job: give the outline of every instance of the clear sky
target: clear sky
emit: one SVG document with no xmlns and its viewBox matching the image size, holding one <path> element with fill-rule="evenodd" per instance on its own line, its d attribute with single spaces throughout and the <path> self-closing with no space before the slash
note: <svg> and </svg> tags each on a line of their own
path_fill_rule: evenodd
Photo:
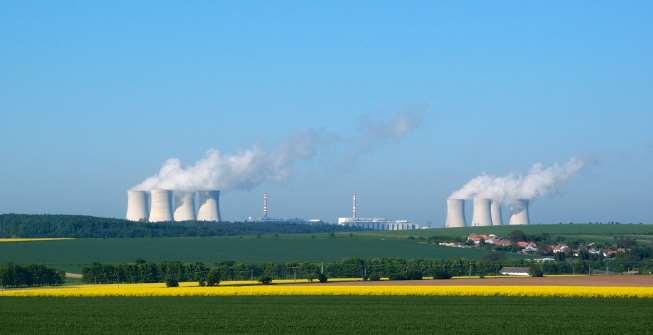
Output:
<svg viewBox="0 0 653 335">
<path fill-rule="evenodd" d="M 95 2 L 74 1 L 3 1 L 0 16 L 0 212 L 85 214 L 124 217 L 127 189 L 156 172 L 166 158 L 177 157 L 189 164 L 202 157 L 207 149 L 215 148 L 228 153 L 259 143 L 271 145 L 296 129 L 315 128 L 343 134 L 354 134 L 361 116 L 382 118 L 416 106 L 428 106 L 422 125 L 399 142 L 389 141 L 345 168 L 331 168 L 338 155 L 327 151 L 297 166 L 287 182 L 265 182 L 252 190 L 224 192 L 221 211 L 228 220 L 261 215 L 261 192 L 270 192 L 273 216 L 330 219 L 350 214 L 351 192 L 360 193 L 360 215 L 398 217 L 440 225 L 444 217 L 444 201 L 450 193 L 481 172 L 500 174 L 525 171 L 535 162 L 550 164 L 576 156 L 594 162 L 553 195 L 540 198 L 532 204 L 532 221 L 545 223 L 563 221 L 617 221 L 653 223 L 653 16 L 652 1 L 570 1 L 548 2 L 498 1 L 315 2 L 123 1 Z"/>
</svg>

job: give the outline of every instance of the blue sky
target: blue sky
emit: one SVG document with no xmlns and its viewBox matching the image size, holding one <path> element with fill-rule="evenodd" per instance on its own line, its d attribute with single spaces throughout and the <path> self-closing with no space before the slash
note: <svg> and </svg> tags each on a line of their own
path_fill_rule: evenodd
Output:
<svg viewBox="0 0 653 335">
<path fill-rule="evenodd" d="M 295 129 L 314 128 L 352 135 L 362 114 L 380 119 L 415 106 L 429 106 L 422 125 L 399 142 L 390 142 L 359 159 L 348 169 L 331 168 L 340 157 L 327 150 L 313 160 L 299 164 L 287 182 L 266 182 L 253 190 L 225 192 L 221 206 L 227 220 L 260 215 L 261 192 L 269 191 L 274 216 L 319 217 L 330 220 L 349 213 L 351 192 L 359 192 L 361 215 L 399 217 L 440 225 L 444 217 L 444 201 L 450 193 L 481 172 L 500 174 L 525 171 L 534 163 L 563 162 L 576 155 L 594 163 L 553 195 L 538 199 L 532 206 L 533 222 L 596 221 L 653 222 L 651 203 L 653 184 L 653 43 L 652 6 L 650 2 L 568 1 L 540 3 L 506 2 L 324 2 L 184 2 L 54 2 L 4 1 L 0 16 L 0 212 L 65 213 L 123 217 L 125 209 L 125 190 L 156 172 L 165 158 L 177 157 L 190 164 L 212 147 L 230 153 L 257 143 L 272 145 Z"/>
</svg>

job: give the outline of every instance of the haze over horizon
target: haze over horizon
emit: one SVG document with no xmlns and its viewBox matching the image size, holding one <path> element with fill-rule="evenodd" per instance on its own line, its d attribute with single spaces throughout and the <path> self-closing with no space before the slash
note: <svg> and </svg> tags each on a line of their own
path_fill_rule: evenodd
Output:
<svg viewBox="0 0 653 335">
<path fill-rule="evenodd" d="M 350 214 L 351 193 L 359 193 L 360 215 L 407 219 L 436 226 L 443 224 L 446 198 L 479 175 L 527 174 L 536 162 L 546 167 L 578 159 L 584 162 L 583 169 L 537 198 L 531 206 L 532 223 L 609 221 L 653 223 L 651 204 L 653 184 L 653 59 L 651 3 L 563 2 L 542 4 L 513 2 L 470 4 L 418 2 L 398 6 L 389 2 L 309 4 L 255 2 L 236 6 L 208 2 L 167 6 L 156 2 L 72 3 L 7 3 L 0 14 L 0 105 L 0 156 L 0 213 L 54 213 L 125 217 L 127 190 L 148 180 L 172 157 L 185 167 L 204 159 L 223 167 L 223 157 L 257 157 L 256 174 L 233 174 L 220 202 L 226 221 L 261 216 L 262 192 L 270 192 L 271 216 L 318 218 L 329 221 Z"/>
</svg>

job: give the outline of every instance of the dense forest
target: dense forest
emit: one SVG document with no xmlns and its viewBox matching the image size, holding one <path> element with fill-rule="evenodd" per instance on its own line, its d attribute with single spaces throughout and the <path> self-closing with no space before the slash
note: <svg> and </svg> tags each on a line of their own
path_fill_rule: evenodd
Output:
<svg viewBox="0 0 653 335">
<path fill-rule="evenodd" d="M 320 223 L 316 224 L 308 224 L 292 222 L 224 222 L 217 223 L 201 222 L 145 223 L 128 221 L 121 219 L 71 215 L 37 215 L 15 214 L 1 214 L 0 219 L 0 237 L 64 237 L 97 238 L 140 237 L 163 237 L 252 235 L 270 233 L 312 233 L 350 231 L 358 230 L 355 228 Z"/>
<path fill-rule="evenodd" d="M 569 262 L 531 263 L 524 260 L 507 261 L 509 260 L 494 261 L 490 259 L 478 260 L 442 260 L 422 259 L 412 260 L 388 258 L 358 259 L 354 258 L 340 261 L 315 263 L 310 262 L 266 263 L 257 264 L 226 261 L 209 265 L 202 263 L 165 262 L 157 264 L 140 260 L 134 263 L 116 264 L 104 264 L 96 263 L 83 268 L 83 281 L 90 283 L 130 283 L 176 281 L 204 281 L 211 276 L 213 281 L 226 280 L 261 280 L 261 278 L 282 279 L 318 279 L 322 273 L 328 277 L 343 278 L 364 278 L 377 281 L 381 278 L 389 278 L 394 280 L 419 279 L 432 276 L 443 279 L 453 276 L 480 275 L 497 275 L 503 266 L 523 266 L 544 274 L 580 274 L 605 270 L 621 272 L 633 269 L 633 265 L 640 266 L 639 271 L 650 271 L 653 263 L 645 261 L 638 264 L 626 263 L 622 264 L 613 260 L 609 264 L 601 260 Z"/>
<path fill-rule="evenodd" d="M 0 287 L 6 288 L 9 287 L 25 287 L 51 285 L 61 285 L 64 281 L 64 273 L 42 265 L 29 265 L 23 266 L 10 263 L 11 264 L 0 264 Z"/>
</svg>

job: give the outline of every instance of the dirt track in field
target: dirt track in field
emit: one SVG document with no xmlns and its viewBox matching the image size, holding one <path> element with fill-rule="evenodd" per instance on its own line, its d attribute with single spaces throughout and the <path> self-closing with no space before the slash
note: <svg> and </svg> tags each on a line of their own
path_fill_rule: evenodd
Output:
<svg viewBox="0 0 653 335">
<path fill-rule="evenodd" d="M 388 281 L 380 281 L 334 282 L 318 285 L 347 286 L 363 286 L 376 285 L 380 286 L 393 285 L 456 286 L 592 286 L 653 287 L 653 276 L 649 275 L 617 275 L 613 276 L 553 276 L 537 278 L 525 277 L 470 279 L 428 280 Z"/>
</svg>

